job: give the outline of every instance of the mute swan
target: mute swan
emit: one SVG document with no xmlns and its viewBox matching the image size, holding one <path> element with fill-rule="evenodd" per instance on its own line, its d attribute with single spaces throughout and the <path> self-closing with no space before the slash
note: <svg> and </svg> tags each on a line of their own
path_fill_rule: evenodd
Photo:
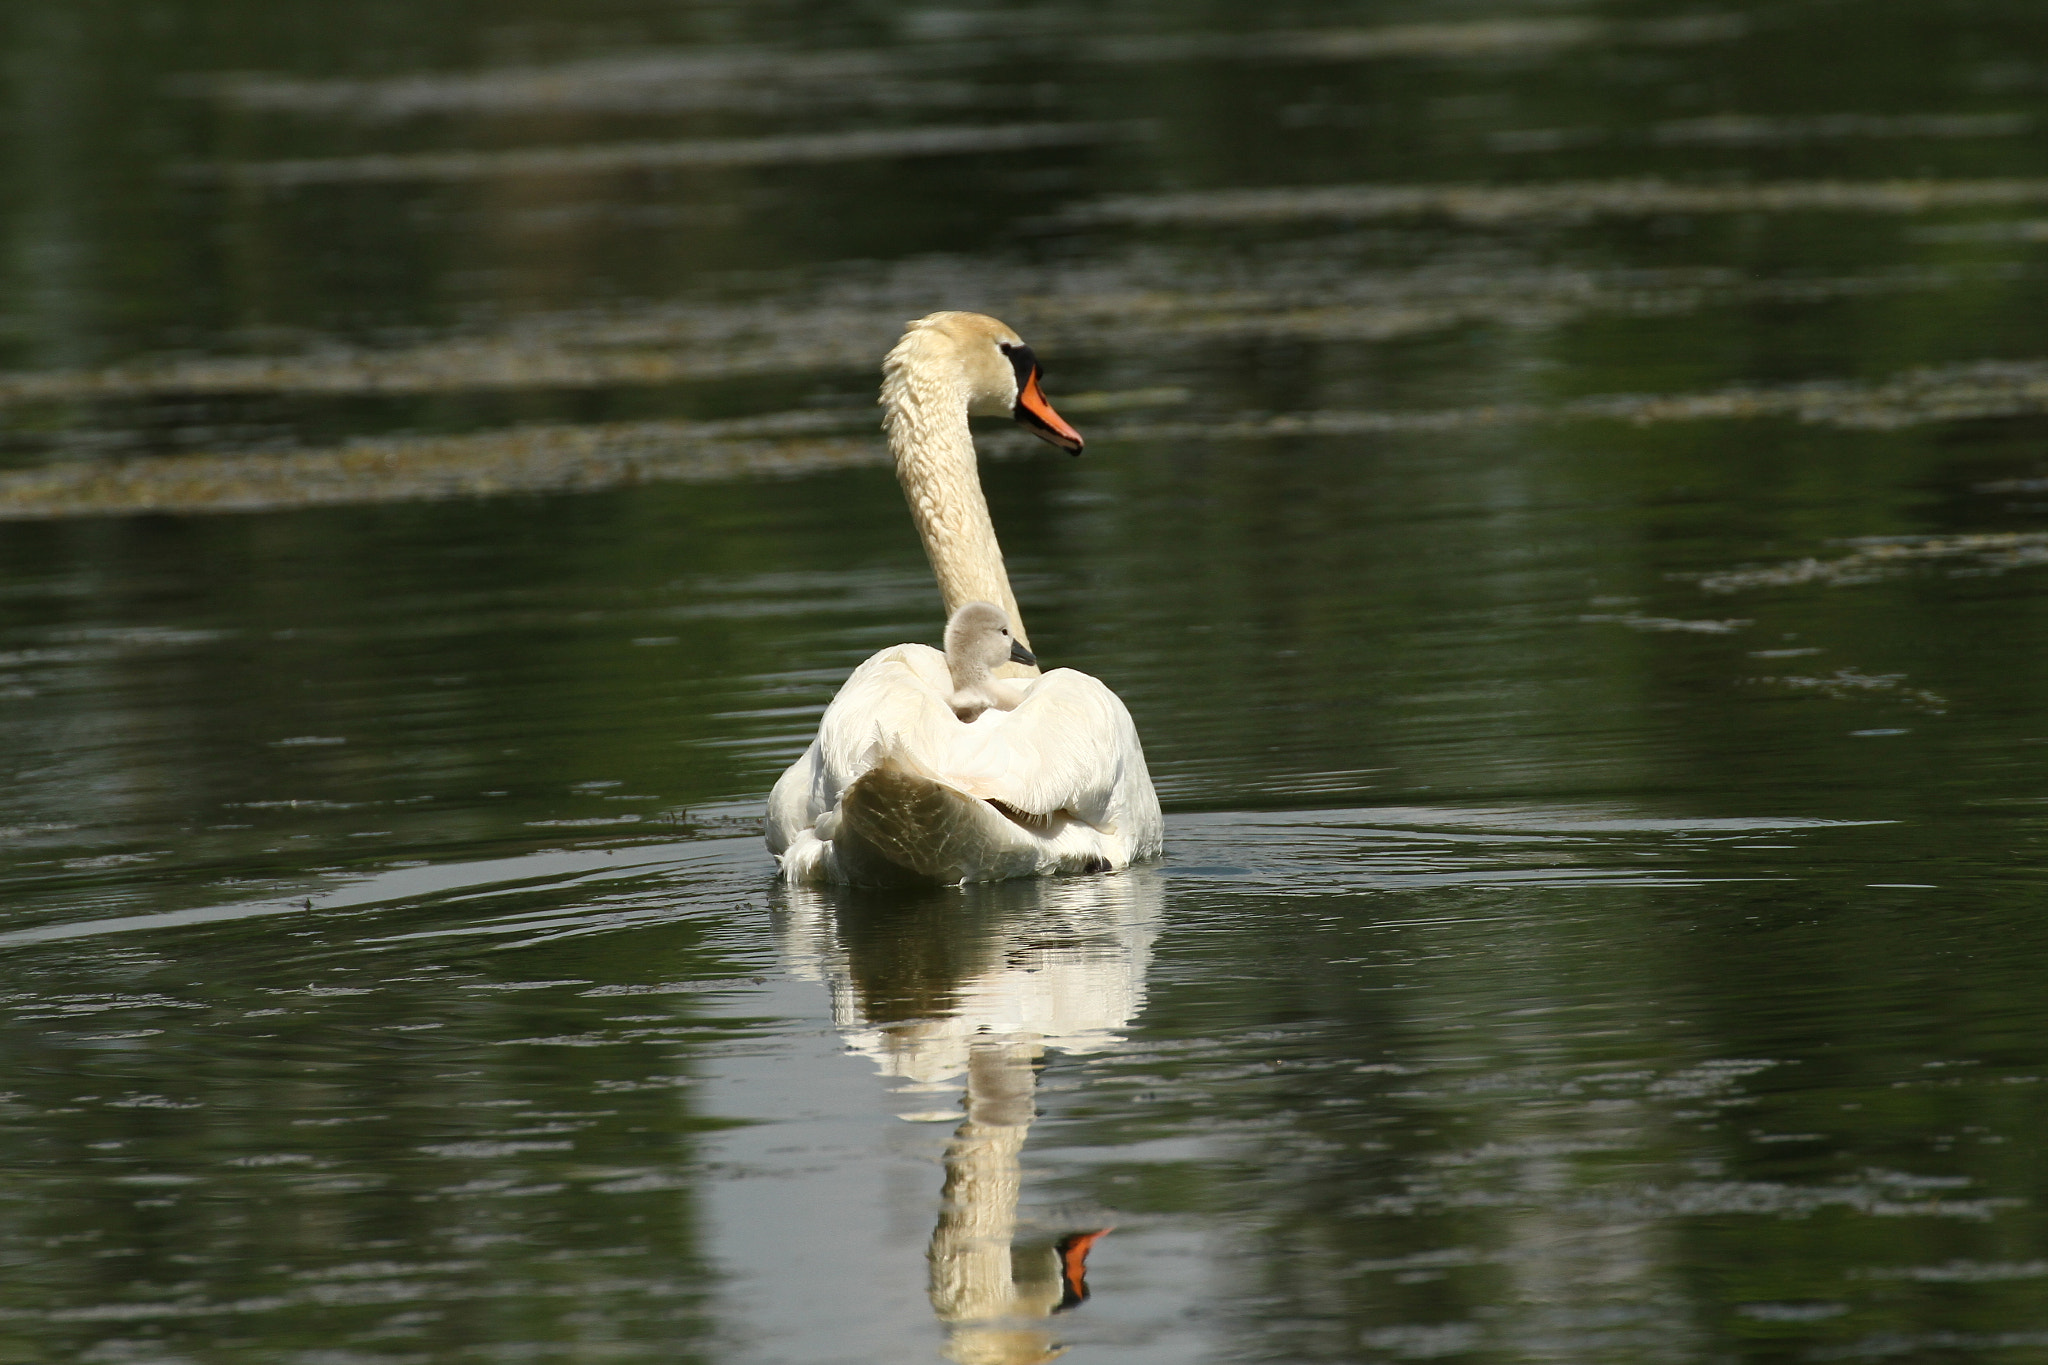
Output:
<svg viewBox="0 0 2048 1365">
<path fill-rule="evenodd" d="M 1001 617 L 1023 659 L 990 668 L 991 705 L 954 710 L 961 687 L 944 654 L 925 645 L 905 644 L 882 650 L 858 666 L 828 707 L 809 750 L 777 781 L 769 799 L 764 833 L 784 877 L 792 881 L 861 884 L 987 881 L 1061 873 L 1115 870 L 1160 851 L 1163 820 L 1134 724 L 1119 698 L 1096 678 L 1067 668 L 1038 676 L 980 485 L 968 417 L 1007 414 L 1053 445 L 1078 455 L 1084 442 L 1045 399 L 1034 354 L 1010 328 L 985 314 L 940 311 L 913 322 L 884 360 L 880 405 L 898 475 L 939 586 L 951 627 L 976 602 Z"/>
</svg>

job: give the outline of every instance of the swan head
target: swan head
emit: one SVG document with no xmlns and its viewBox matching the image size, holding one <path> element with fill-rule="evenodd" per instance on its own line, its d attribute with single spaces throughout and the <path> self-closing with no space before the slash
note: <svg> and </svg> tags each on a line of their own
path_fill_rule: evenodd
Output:
<svg viewBox="0 0 2048 1365">
<path fill-rule="evenodd" d="M 884 403 L 889 403 L 892 390 L 915 383 L 916 375 L 944 375 L 964 385 L 970 416 L 1009 416 L 1041 439 L 1078 456 L 1085 441 L 1052 407 L 1041 386 L 1041 369 L 1030 347 L 1009 326 L 985 314 L 944 310 L 913 321 L 884 362 Z"/>
</svg>

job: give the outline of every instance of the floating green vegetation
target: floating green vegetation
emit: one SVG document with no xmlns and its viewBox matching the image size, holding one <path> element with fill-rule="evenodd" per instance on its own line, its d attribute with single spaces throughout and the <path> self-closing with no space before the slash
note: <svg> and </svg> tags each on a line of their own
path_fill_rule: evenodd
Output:
<svg viewBox="0 0 2048 1365">
<path fill-rule="evenodd" d="M 1885 430 L 1945 421 L 2027 415 L 2048 411 L 2048 361 L 2034 359 L 1916 368 L 1875 384 L 1825 381 L 1770 388 L 1733 388 L 1709 394 L 1643 398 L 1588 399 L 1564 405 L 1569 416 L 1609 416 L 1639 422 L 1732 417 L 1789 416 L 1803 422 L 1861 429 Z"/>
<path fill-rule="evenodd" d="M 773 114 L 799 108 L 859 105 L 890 107 L 977 102 L 982 96 L 971 84 L 957 80 L 905 81 L 899 78 L 912 67 L 902 53 L 873 50 L 807 52 L 724 46 L 710 52 L 666 51 L 470 72 L 421 72 L 389 77 L 321 79 L 258 73 L 226 73 L 183 80 L 178 89 L 231 109 L 382 122 L 445 114 L 659 114 L 719 110 Z"/>
<path fill-rule="evenodd" d="M 1983 179 L 1812 180 L 1738 184 L 1683 184 L 1655 178 L 1541 183 L 1519 186 L 1429 184 L 1332 186 L 1286 189 L 1224 190 L 1175 194 L 1116 196 L 1076 208 L 1067 215 L 1072 222 L 1140 225 L 1285 223 L 1320 219 L 1354 221 L 1427 215 L 1484 225 L 1687 213 L 1710 214 L 1819 211 L 1916 214 L 1945 209 L 2048 203 L 2048 177 Z"/>
<path fill-rule="evenodd" d="M 1645 616 L 1637 613 L 1619 614 L 1584 614 L 1577 619 L 1583 624 L 1618 624 L 1638 631 L 1666 633 L 1731 634 L 1755 624 L 1751 619 L 1687 619 Z"/>
<path fill-rule="evenodd" d="M 1188 281 L 1173 290 L 1154 283 L 1157 262 L 1142 258 L 1090 271 L 1050 276 L 992 269 L 974 282 L 952 280 L 939 263 L 907 268 L 886 286 L 887 294 L 954 298 L 995 312 L 1023 328 L 1044 349 L 1154 350 L 1221 340 L 1382 341 L 1478 323 L 1539 329 L 1593 315 L 1679 316 L 1721 303 L 1800 302 L 1948 289 L 1987 272 L 1911 269 L 1837 278 L 1749 280 L 1728 269 L 1615 270 L 1450 266 L 1410 272 L 1363 272 L 1350 278 L 1275 276 L 1234 285 Z M 833 369 L 871 371 L 913 307 L 829 289 L 807 301 L 775 305 L 701 303 L 527 317 L 494 333 L 383 348 L 331 345 L 294 354 L 141 361 L 103 368 L 0 373 L 0 404 L 218 393 L 416 394 L 461 391 L 651 385 Z"/>
<path fill-rule="evenodd" d="M 422 72 L 378 78 L 309 78 L 247 71 L 186 78 L 177 84 L 180 91 L 235 110 L 387 121 L 453 113 L 523 115 L 558 113 L 658 114 L 718 110 L 765 113 L 834 106 L 904 107 L 969 104 L 989 100 L 989 91 L 959 77 L 960 69 L 977 65 L 977 53 L 949 43 L 880 49 L 806 50 L 762 46 L 658 51 L 474 71 Z M 1704 14 L 1643 22 L 1607 22 L 1578 16 L 1255 32 L 1205 32 L 1097 37 L 1066 45 L 1067 60 L 1114 65 L 1200 60 L 1335 62 L 1414 58 L 1545 57 L 1563 49 L 1597 43 L 1680 46 L 1732 40 L 1748 31 L 1742 14 Z"/>
<path fill-rule="evenodd" d="M 209 454 L 58 463 L 0 475 L 0 521 L 140 513 L 248 512 L 345 503 L 440 500 L 501 494 L 600 489 L 644 482 L 706 482 L 794 476 L 889 463 L 872 411 L 863 409 L 789 412 L 720 422 L 659 421 L 580 425 L 535 425 L 456 436 L 362 440 L 334 448 L 275 453 Z M 1169 388 L 1076 394 L 1061 404 L 1073 413 L 1105 412 L 1187 400 L 1185 389 Z M 983 456 L 998 459 L 1043 449 L 1020 433 L 995 431 L 980 439 Z M 862 436 L 824 436 L 851 427 L 862 428 Z"/>
<path fill-rule="evenodd" d="M 1788 145 L 1856 139 L 1964 139 L 2021 136 L 2037 126 L 2033 115 L 2022 113 L 1878 115 L 1841 113 L 1785 117 L 1731 114 L 1661 122 L 1644 128 L 1588 126 L 1497 131 L 1484 138 L 1488 150 L 1508 154 L 1547 152 L 1594 145 L 1713 146 L 1735 147 Z"/>
<path fill-rule="evenodd" d="M 2048 563 L 2048 532 L 2005 532 L 1946 536 L 1863 538 L 1847 543 L 1859 547 L 1849 554 L 1829 561 L 1810 557 L 1774 566 L 1709 574 L 1699 578 L 1700 586 L 1708 592 L 1727 593 L 1753 589 L 1817 584 L 1839 586 L 1871 582 L 1903 573 L 1916 564 L 1942 560 L 1974 560 L 1977 572 L 1998 572 Z"/>
<path fill-rule="evenodd" d="M 1669 26 L 1611 25 L 1587 18 L 1553 18 L 1405 24 L 1362 28 L 1279 30 L 1263 33 L 1191 33 L 1103 38 L 1080 49 L 1084 57 L 1098 62 L 1139 64 L 1178 60 L 1241 60 L 1347 62 L 1405 58 L 1474 58 L 1506 54 L 1548 56 L 1559 50 L 1619 36 L 1668 41 Z"/>
<path fill-rule="evenodd" d="M 1873 1279 L 1901 1279 L 1929 1283 L 1985 1283 L 2026 1279 L 2048 1278 L 2048 1261 L 2037 1260 L 2022 1262 L 1977 1262 L 1953 1260 L 1940 1265 L 1873 1268 L 1864 1271 L 1856 1278 Z"/>
<path fill-rule="evenodd" d="M 783 476 L 886 463 L 889 455 L 879 439 L 735 439 L 716 424 L 653 422 L 584 426 L 536 426 L 457 437 L 364 441 L 336 448 L 276 454 L 205 455 L 64 463 L 0 476 L 0 520 L 139 513 L 247 512 L 332 504 L 422 500 L 611 487 L 639 482 L 693 482 Z"/>
<path fill-rule="evenodd" d="M 799 474 L 887 461 L 886 451 L 873 439 L 820 439 L 820 434 L 872 422 L 867 409 L 832 409 L 714 422 L 663 421 L 585 425 L 537 425 L 457 436 L 359 441 L 333 449 L 270 454 L 215 454 L 58 463 L 0 476 L 0 520 L 149 511 L 247 511 L 335 503 L 447 498 L 513 492 L 605 488 L 633 482 L 704 481 Z M 1090 431 L 1099 440 L 1192 442 L 1447 431 L 1520 423 L 1620 420 L 1638 424 L 1776 417 L 1865 429 L 2048 412 L 2048 359 L 1915 370 L 1871 385 L 1843 381 L 1693 394 L 1598 396 L 1551 405 L 1511 404 L 1422 411 L 1318 412 L 1208 421 L 1120 421 Z M 1815 581 L 1856 582 L 1910 561 L 1973 555 L 1991 569 L 2048 561 L 2048 535 L 2010 533 L 1920 541 L 1875 541 L 1846 558 L 1710 575 L 1701 584 L 1712 592 Z M 1186 390 L 1164 387 L 1063 397 L 1061 405 L 1075 414 L 1185 404 Z M 1019 443 L 998 432 L 982 442 L 983 454 L 998 457 Z"/>
<path fill-rule="evenodd" d="M 579 346 L 581 338 L 523 332 L 489 338 L 461 339 L 403 348 L 335 348 L 291 356 L 214 357 L 83 370 L 31 371 L 0 375 L 0 403 L 85 399 L 117 399 L 217 393 L 411 394 L 473 390 L 568 388 L 670 383 L 845 366 L 855 362 L 852 340 L 824 339 L 784 344 L 779 337 L 737 347 L 725 356 L 646 345 L 605 345 L 601 336 Z M 871 341 L 858 358 L 871 361 L 875 352 Z"/>
<path fill-rule="evenodd" d="M 1641 425 L 1683 421 L 1778 418 L 1857 429 L 1882 430 L 1959 420 L 2048 413 L 2048 359 L 1919 368 L 1880 382 L 1824 381 L 1774 387 L 1738 387 L 1696 394 L 1594 396 L 1557 404 L 1504 404 L 1421 411 L 1352 412 L 1327 411 L 1205 423 L 1126 425 L 1110 433 L 1125 439 L 1238 439 L 1283 436 L 1336 436 L 1381 433 L 1441 431 L 1510 424 L 1586 420 L 1619 420 Z M 2022 485 L 1999 485 L 1992 491 L 2018 491 Z"/>
<path fill-rule="evenodd" d="M 482 151 L 382 154 L 187 167 L 189 176 L 271 188 L 386 181 L 460 181 L 516 176 L 586 174 L 665 169 L 804 164 L 1001 152 L 1099 142 L 1128 134 L 1129 129 L 1103 124 L 1035 123 L 988 126 L 934 127 L 735 138 L 708 138 Z"/>
<path fill-rule="evenodd" d="M 1932 691 L 1906 686 L 1904 674 L 1872 675 L 1848 667 L 1825 677 L 1802 675 L 1766 676 L 1746 680 L 1750 685 L 1770 687 L 1836 700 L 1875 700 L 1900 702 L 1932 714 L 1946 714 L 1950 702 Z"/>
</svg>

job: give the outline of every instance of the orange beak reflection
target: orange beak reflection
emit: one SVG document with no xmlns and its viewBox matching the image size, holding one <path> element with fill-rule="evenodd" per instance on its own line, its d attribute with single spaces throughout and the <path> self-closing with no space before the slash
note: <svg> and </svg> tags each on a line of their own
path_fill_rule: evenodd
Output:
<svg viewBox="0 0 2048 1365">
<path fill-rule="evenodd" d="M 1039 368 L 1033 365 L 1019 393 L 1013 413 L 1015 419 L 1044 440 L 1078 457 L 1084 447 L 1084 439 L 1051 406 L 1041 388 Z"/>
<path fill-rule="evenodd" d="M 1105 1228 L 1089 1232 L 1070 1234 L 1057 1244 L 1055 1250 L 1059 1260 L 1063 1299 L 1054 1312 L 1072 1308 L 1090 1297 L 1086 1281 L 1086 1261 L 1089 1251 L 1095 1243 L 1114 1229 Z"/>
</svg>

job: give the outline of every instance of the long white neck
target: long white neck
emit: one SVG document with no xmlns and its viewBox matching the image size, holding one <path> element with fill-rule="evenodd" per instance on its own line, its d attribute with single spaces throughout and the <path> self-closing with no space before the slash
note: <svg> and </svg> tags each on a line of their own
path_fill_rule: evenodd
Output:
<svg viewBox="0 0 2048 1365">
<path fill-rule="evenodd" d="M 980 600 L 995 603 L 1006 612 L 1015 638 L 1030 648 L 982 490 L 968 416 L 970 392 L 959 363 L 939 346 L 930 330 L 912 330 L 890 353 L 884 365 L 884 426 L 907 503 L 936 577 L 948 618 L 963 603 Z M 1037 670 L 1008 664 L 998 673 L 1035 675 Z"/>
</svg>

